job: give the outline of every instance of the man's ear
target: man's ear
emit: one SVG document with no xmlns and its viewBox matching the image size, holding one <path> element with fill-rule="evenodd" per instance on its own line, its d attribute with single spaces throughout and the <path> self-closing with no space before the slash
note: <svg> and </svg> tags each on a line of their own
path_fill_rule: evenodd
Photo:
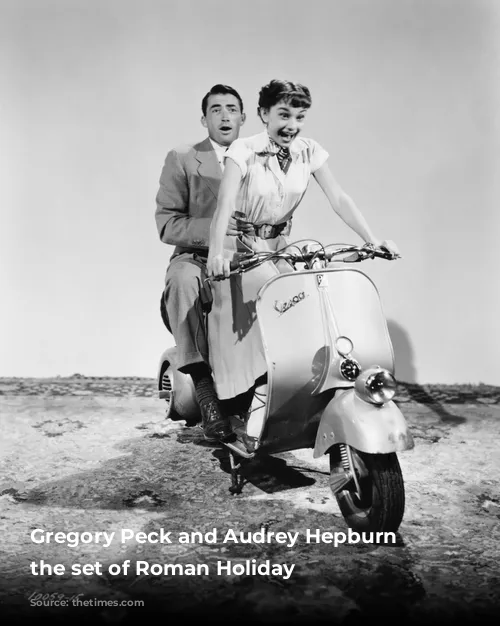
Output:
<svg viewBox="0 0 500 626">
<path fill-rule="evenodd" d="M 207 123 L 206 118 L 207 117 L 203 116 L 201 118 L 201 123 L 206 129 L 207 127 Z"/>
<path fill-rule="evenodd" d="M 244 113 L 242 113 L 241 120 L 241 124 L 243 125 L 245 123 L 246 119 L 246 114 Z"/>
</svg>

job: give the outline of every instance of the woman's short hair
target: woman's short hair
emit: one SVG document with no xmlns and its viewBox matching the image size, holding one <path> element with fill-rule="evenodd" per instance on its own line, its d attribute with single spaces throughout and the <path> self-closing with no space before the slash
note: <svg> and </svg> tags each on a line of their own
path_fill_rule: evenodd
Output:
<svg viewBox="0 0 500 626">
<path fill-rule="evenodd" d="M 283 101 L 290 106 L 294 107 L 309 108 L 313 102 L 308 88 L 301 84 L 288 81 L 274 79 L 260 89 L 258 107 L 258 111 L 259 117 L 261 109 L 269 109 L 279 102 Z"/>
</svg>

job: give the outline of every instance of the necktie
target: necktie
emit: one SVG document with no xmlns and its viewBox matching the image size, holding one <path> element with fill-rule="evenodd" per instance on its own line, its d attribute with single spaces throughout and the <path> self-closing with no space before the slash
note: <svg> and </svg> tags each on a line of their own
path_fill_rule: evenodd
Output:
<svg viewBox="0 0 500 626">
<path fill-rule="evenodd" d="M 222 171 L 224 171 L 225 161 L 225 154 L 227 150 L 227 148 L 226 147 L 222 153 L 221 154 L 220 152 L 219 161 Z"/>
<path fill-rule="evenodd" d="M 277 153 L 277 156 L 280 167 L 285 174 L 286 174 L 289 168 L 291 161 L 291 157 L 289 149 L 284 147 L 280 147 Z"/>
</svg>

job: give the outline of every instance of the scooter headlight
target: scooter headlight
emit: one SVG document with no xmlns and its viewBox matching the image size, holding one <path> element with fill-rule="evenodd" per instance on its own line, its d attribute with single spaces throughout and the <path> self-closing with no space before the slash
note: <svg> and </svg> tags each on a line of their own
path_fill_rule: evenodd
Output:
<svg viewBox="0 0 500 626">
<path fill-rule="evenodd" d="M 378 367 L 364 371 L 356 381 L 355 388 L 359 395 L 365 400 L 374 404 L 380 405 L 390 401 L 395 396 L 397 389 L 397 383 L 395 378 L 388 370 Z"/>
</svg>

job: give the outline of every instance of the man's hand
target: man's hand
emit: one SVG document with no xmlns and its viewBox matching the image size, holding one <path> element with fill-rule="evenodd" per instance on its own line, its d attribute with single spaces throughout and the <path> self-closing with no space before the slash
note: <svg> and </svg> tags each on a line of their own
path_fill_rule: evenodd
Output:
<svg viewBox="0 0 500 626">
<path fill-rule="evenodd" d="M 239 236 L 244 234 L 254 235 L 254 229 L 253 225 L 245 220 L 246 216 L 243 212 L 235 211 L 230 217 L 228 227 L 226 234 L 230 236 Z"/>
</svg>

